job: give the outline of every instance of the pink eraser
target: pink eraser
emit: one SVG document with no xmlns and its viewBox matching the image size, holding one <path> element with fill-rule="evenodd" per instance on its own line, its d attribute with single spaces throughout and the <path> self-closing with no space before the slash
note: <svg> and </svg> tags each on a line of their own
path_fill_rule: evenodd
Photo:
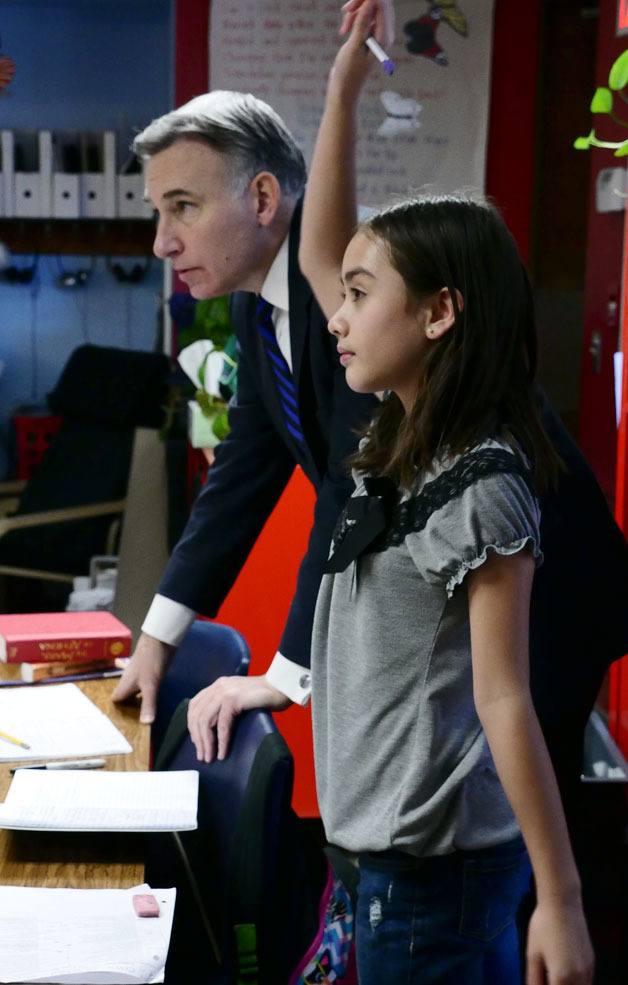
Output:
<svg viewBox="0 0 628 985">
<path fill-rule="evenodd" d="M 132 898 L 133 907 L 138 917 L 158 917 L 160 912 L 157 899 L 151 894 L 135 894 Z"/>
</svg>

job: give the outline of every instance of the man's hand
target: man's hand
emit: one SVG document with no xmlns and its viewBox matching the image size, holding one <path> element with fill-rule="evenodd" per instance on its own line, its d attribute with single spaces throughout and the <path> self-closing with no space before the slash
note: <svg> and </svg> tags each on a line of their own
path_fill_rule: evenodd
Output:
<svg viewBox="0 0 628 985">
<path fill-rule="evenodd" d="M 220 761 L 226 757 L 234 720 L 243 711 L 254 708 L 262 708 L 272 711 L 284 710 L 293 702 L 266 681 L 265 675 L 249 677 L 234 676 L 218 678 L 213 684 L 199 692 L 188 704 L 188 725 L 191 737 L 196 749 L 199 761 L 212 762 L 216 756 Z"/>
<path fill-rule="evenodd" d="M 133 655 L 112 695 L 114 702 L 122 702 L 141 692 L 140 723 L 151 724 L 155 717 L 158 688 L 166 670 L 169 659 L 175 648 L 152 637 L 142 633 L 139 638 Z"/>
</svg>

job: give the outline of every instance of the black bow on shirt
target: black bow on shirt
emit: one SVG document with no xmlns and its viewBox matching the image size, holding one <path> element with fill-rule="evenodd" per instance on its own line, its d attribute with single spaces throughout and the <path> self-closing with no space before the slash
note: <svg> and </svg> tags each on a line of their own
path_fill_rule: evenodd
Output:
<svg viewBox="0 0 628 985">
<path fill-rule="evenodd" d="M 364 483 L 367 495 L 350 498 L 339 524 L 339 531 L 334 540 L 334 551 L 324 569 L 324 573 L 337 573 L 346 569 L 352 561 L 358 558 L 377 538 L 388 530 L 392 521 L 393 511 L 398 499 L 398 491 L 394 482 L 388 478 L 365 478 Z"/>
</svg>

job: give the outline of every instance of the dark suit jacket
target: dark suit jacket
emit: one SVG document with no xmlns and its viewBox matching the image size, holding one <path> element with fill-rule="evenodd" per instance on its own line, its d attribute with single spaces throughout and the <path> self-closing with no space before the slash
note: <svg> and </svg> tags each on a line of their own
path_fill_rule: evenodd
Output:
<svg viewBox="0 0 628 985">
<path fill-rule="evenodd" d="M 317 490 L 314 523 L 279 650 L 289 659 L 309 667 L 310 638 L 315 603 L 323 567 L 327 557 L 334 524 L 353 486 L 345 463 L 357 444 L 356 430 L 368 421 L 377 402 L 374 397 L 357 395 L 348 388 L 337 354 L 336 344 L 297 264 L 301 209 L 296 210 L 291 226 L 289 248 L 289 307 L 292 362 L 305 444 L 297 443 L 286 428 L 279 401 L 275 379 L 255 321 L 256 295 L 241 292 L 232 296 L 232 323 L 238 342 L 238 388 L 229 410 L 231 432 L 217 449 L 216 460 L 195 503 L 189 522 L 170 560 L 157 592 L 207 615 L 214 616 L 238 574 L 264 524 L 298 463 Z"/>
</svg>

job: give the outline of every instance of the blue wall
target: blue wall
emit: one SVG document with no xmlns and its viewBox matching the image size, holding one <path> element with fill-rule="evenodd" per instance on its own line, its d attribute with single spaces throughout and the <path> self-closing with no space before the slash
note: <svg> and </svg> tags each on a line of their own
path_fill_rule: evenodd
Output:
<svg viewBox="0 0 628 985">
<path fill-rule="evenodd" d="M 133 133 L 172 107 L 173 75 L 173 0 L 4 0 L 0 5 L 0 36 L 3 53 L 16 62 L 16 74 L 6 94 L 0 94 L 0 127 L 11 129 L 116 129 L 119 158 L 124 160 Z M 5 365 L 0 380 L 0 479 L 8 474 L 9 419 L 15 406 L 43 402 L 73 348 L 85 341 L 141 349 L 154 347 L 162 265 L 154 258 L 146 278 L 138 285 L 119 284 L 107 269 L 105 258 L 94 258 L 94 269 L 85 288 L 71 290 L 58 288 L 59 261 L 66 270 L 90 267 L 90 257 L 40 257 L 36 276 L 31 285 L 15 285 L 0 281 L 0 359 Z M 31 256 L 13 258 L 17 267 L 29 264 Z M 127 267 L 139 261 L 119 259 Z"/>
</svg>

